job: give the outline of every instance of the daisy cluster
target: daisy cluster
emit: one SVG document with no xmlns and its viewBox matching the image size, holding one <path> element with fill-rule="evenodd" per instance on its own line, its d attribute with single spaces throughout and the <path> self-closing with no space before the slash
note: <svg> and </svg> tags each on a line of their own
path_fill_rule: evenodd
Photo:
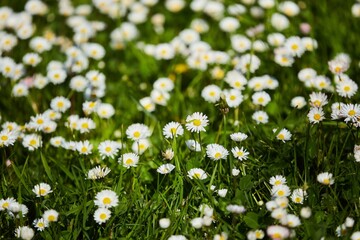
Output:
<svg viewBox="0 0 360 240">
<path fill-rule="evenodd" d="M 266 237 L 277 239 L 309 237 L 308 223 L 325 220 L 319 215 L 315 218 L 311 213 L 317 209 L 336 215 L 344 202 L 355 205 L 353 213 L 334 217 L 334 236 L 359 239 L 358 226 L 351 214 L 358 213 L 358 206 L 351 194 L 337 197 L 335 191 L 339 191 L 358 172 L 340 166 L 347 164 L 357 167 L 360 157 L 358 130 L 360 126 L 360 105 L 358 101 L 358 84 L 353 73 L 357 59 L 345 52 L 335 52 L 312 67 L 312 61 L 322 43 L 317 41 L 311 23 L 302 22 L 309 10 L 305 2 L 265 0 L 222 1 L 218 0 L 118 0 L 60 1 L 27 0 L 23 5 L 0 6 L 0 100 L 0 149 L 3 155 L 3 180 L 0 195 L 1 224 L 11 229 L 11 236 L 24 239 L 57 237 L 70 230 L 73 238 L 117 238 L 121 236 L 131 239 L 139 232 L 152 239 L 262 239 Z M 326 205 L 328 196 L 335 198 L 334 210 L 310 206 L 311 193 L 319 206 Z M 360 18 L 360 4 L 357 0 L 349 10 L 354 18 Z M 328 146 L 318 142 L 338 133 Z M 290 160 L 296 172 L 287 175 Z M 28 184 L 38 183 L 29 191 Z M 85 215 L 79 226 L 79 215 Z"/>
</svg>

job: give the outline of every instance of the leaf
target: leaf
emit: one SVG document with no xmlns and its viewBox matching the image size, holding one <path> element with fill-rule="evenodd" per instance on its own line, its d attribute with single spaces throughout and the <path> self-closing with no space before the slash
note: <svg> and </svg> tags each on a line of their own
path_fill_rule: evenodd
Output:
<svg viewBox="0 0 360 240">
<path fill-rule="evenodd" d="M 252 188 L 253 186 L 252 177 L 251 175 L 247 175 L 245 176 L 240 179 L 240 183 L 239 185 L 241 190 L 248 190 Z"/>
<path fill-rule="evenodd" d="M 257 214 L 252 212 L 248 212 L 244 218 L 244 220 L 247 226 L 254 229 L 259 228 L 258 220 L 258 216 Z"/>
<path fill-rule="evenodd" d="M 53 182 L 54 182 L 53 175 L 52 177 L 51 171 L 46 159 L 43 155 L 42 153 L 40 154 L 42 163 L 44 167 L 46 173 L 49 179 Z"/>
</svg>

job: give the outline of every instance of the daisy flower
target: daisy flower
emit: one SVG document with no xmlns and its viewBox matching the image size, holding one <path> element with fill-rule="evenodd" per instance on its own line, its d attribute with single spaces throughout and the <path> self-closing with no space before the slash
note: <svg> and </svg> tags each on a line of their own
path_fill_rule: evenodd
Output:
<svg viewBox="0 0 360 240">
<path fill-rule="evenodd" d="M 244 147 L 238 148 L 240 147 L 235 147 L 231 149 L 231 151 L 233 154 L 234 158 L 236 158 L 241 161 L 245 160 L 247 159 L 249 154 L 246 149 L 242 148 Z"/>
<path fill-rule="evenodd" d="M 339 115 L 346 119 L 343 121 L 347 122 L 351 121 L 352 122 L 357 122 L 357 120 L 360 116 L 360 105 L 356 104 L 343 104 L 341 107 Z"/>
<path fill-rule="evenodd" d="M 161 174 L 167 174 L 171 172 L 176 167 L 172 164 L 164 164 L 162 165 L 157 168 L 157 172 Z"/>
<path fill-rule="evenodd" d="M 170 92 L 171 91 L 174 89 L 174 83 L 171 79 L 167 78 L 160 78 L 156 80 L 153 85 L 154 89 L 156 89 L 160 91 Z"/>
<path fill-rule="evenodd" d="M 283 141 L 285 144 L 285 141 L 289 141 L 291 138 L 292 134 L 285 128 L 284 128 L 277 134 L 276 138 L 279 140 Z"/>
<path fill-rule="evenodd" d="M 264 91 L 260 91 L 262 92 L 257 92 L 252 95 L 252 100 L 253 104 L 262 106 L 266 106 L 271 100 L 271 98 L 269 94 Z"/>
<path fill-rule="evenodd" d="M 33 229 L 27 226 L 19 226 L 15 231 L 15 237 L 24 239 L 25 240 L 31 240 L 34 236 L 35 233 Z"/>
<path fill-rule="evenodd" d="M 14 198 L 10 197 L 11 198 L 4 199 L 0 199 L 0 211 L 4 211 L 4 210 L 8 209 L 11 204 L 16 202 L 16 200 Z"/>
<path fill-rule="evenodd" d="M 115 114 L 115 110 L 113 106 L 111 104 L 105 103 L 101 103 L 97 106 L 96 111 L 97 115 L 101 118 L 105 119 L 109 119 L 111 117 Z"/>
<path fill-rule="evenodd" d="M 267 228 L 267 234 L 270 238 L 275 240 L 286 239 L 288 236 L 289 238 L 290 233 L 289 229 L 285 227 L 278 225 L 272 225 Z"/>
<path fill-rule="evenodd" d="M 300 188 L 296 189 L 292 192 L 291 199 L 294 203 L 301 204 L 303 204 L 304 199 L 307 197 L 307 192 L 304 190 Z"/>
<path fill-rule="evenodd" d="M 133 153 L 124 153 L 119 159 L 119 163 L 122 163 L 123 166 L 127 168 L 134 167 L 136 167 L 138 163 L 139 159 L 139 156 L 137 154 Z"/>
<path fill-rule="evenodd" d="M 235 108 L 239 106 L 243 100 L 243 96 L 240 91 L 240 90 L 235 89 L 232 89 L 228 90 L 224 90 L 223 92 L 225 96 L 225 100 L 228 106 L 232 108 Z"/>
<path fill-rule="evenodd" d="M 227 73 L 224 80 L 233 88 L 236 89 L 241 90 L 245 89 L 246 83 L 247 85 L 247 80 L 244 75 L 239 72 L 240 71 L 233 70 L 228 72 Z"/>
<path fill-rule="evenodd" d="M 171 160 L 174 156 L 174 151 L 170 148 L 168 149 L 167 149 L 163 152 L 162 153 L 163 158 L 167 160 Z"/>
<path fill-rule="evenodd" d="M 33 151 L 38 148 L 42 146 L 42 140 L 40 135 L 34 134 L 28 134 L 30 135 L 25 135 L 22 142 L 23 146 L 29 150 L 29 151 Z"/>
<path fill-rule="evenodd" d="M 14 144 L 17 138 L 17 133 L 16 135 L 14 131 L 10 131 L 7 129 L 5 129 L 0 132 L 0 147 L 6 146 L 4 147 L 6 147 Z"/>
<path fill-rule="evenodd" d="M 333 175 L 332 173 L 324 172 L 317 175 L 317 181 L 325 185 L 330 185 L 334 184 L 334 180 Z"/>
<path fill-rule="evenodd" d="M 119 149 L 121 149 L 121 145 L 117 142 L 115 141 L 107 140 L 102 142 L 101 142 L 98 147 L 98 150 L 100 155 L 102 159 L 105 159 L 107 157 L 114 158 L 118 152 Z"/>
<path fill-rule="evenodd" d="M 103 178 L 109 174 L 111 170 L 107 167 L 96 166 L 96 167 L 89 170 L 87 174 L 87 179 L 91 179 L 96 180 L 94 179 L 99 179 Z"/>
<path fill-rule="evenodd" d="M 71 103 L 70 100 L 64 97 L 60 96 L 56 97 L 51 100 L 50 107 L 54 110 L 58 112 L 62 112 L 62 113 L 66 111 L 71 107 Z"/>
<path fill-rule="evenodd" d="M 133 142 L 132 147 L 132 151 L 140 155 L 144 153 L 150 146 L 151 144 L 149 140 L 147 139 L 140 139 L 137 141 Z"/>
<path fill-rule="evenodd" d="M 226 206 L 226 210 L 232 213 L 240 214 L 245 213 L 246 210 L 244 206 L 240 205 L 239 205 L 230 204 Z"/>
<path fill-rule="evenodd" d="M 216 161 L 216 160 L 225 159 L 226 159 L 229 153 L 228 150 L 221 145 L 217 144 L 208 144 L 206 148 L 206 153 L 209 158 Z"/>
<path fill-rule="evenodd" d="M 324 114 L 324 112 L 322 108 L 313 107 L 313 109 L 312 107 L 307 115 L 308 119 L 309 119 L 310 123 L 315 124 L 320 122 L 325 119 Z"/>
<path fill-rule="evenodd" d="M 98 192 L 95 197 L 94 204 L 100 208 L 107 208 L 116 207 L 118 204 L 118 198 L 117 194 L 113 191 L 109 190 L 103 190 L 99 192 Z"/>
<path fill-rule="evenodd" d="M 156 106 L 155 104 L 150 97 L 145 97 L 139 100 L 140 105 L 146 110 L 146 111 L 151 112 L 155 111 Z M 139 110 L 141 110 L 140 108 Z"/>
<path fill-rule="evenodd" d="M 93 145 L 87 140 L 83 141 L 77 142 L 75 147 L 77 151 L 81 154 L 86 155 L 88 155 L 92 153 Z"/>
<path fill-rule="evenodd" d="M 260 123 L 264 124 L 268 123 L 269 116 L 268 115 L 266 112 L 260 110 L 260 111 L 253 112 L 255 113 L 252 115 L 252 119 L 256 121 L 257 124 L 261 124 Z"/>
<path fill-rule="evenodd" d="M 330 71 L 334 74 L 338 75 L 342 73 L 347 71 L 349 67 L 349 62 L 342 59 L 340 59 L 336 58 L 328 62 L 329 68 Z"/>
<path fill-rule="evenodd" d="M 235 141 L 236 142 L 240 142 L 246 140 L 248 137 L 248 135 L 244 133 L 240 132 L 235 132 L 237 133 L 232 133 L 230 136 L 231 140 Z"/>
<path fill-rule="evenodd" d="M 286 185 L 276 185 L 272 187 L 271 192 L 273 196 L 278 197 L 282 197 L 286 196 L 286 197 L 290 195 L 291 192 L 289 187 Z"/>
<path fill-rule="evenodd" d="M 184 134 L 184 130 L 181 124 L 177 122 L 170 122 L 164 126 L 163 131 L 163 136 L 164 134 L 165 138 L 169 138 L 171 139 L 178 136 L 182 136 Z"/>
<path fill-rule="evenodd" d="M 54 222 L 58 221 L 58 218 L 59 214 L 56 210 L 52 209 L 48 210 L 47 210 L 43 213 L 42 217 L 46 222 L 51 223 L 49 222 Z"/>
<path fill-rule="evenodd" d="M 272 176 L 269 181 L 270 184 L 274 186 L 283 185 L 287 184 L 286 183 L 286 178 L 284 176 L 280 175 L 275 175 L 277 176 Z"/>
<path fill-rule="evenodd" d="M 301 96 L 296 96 L 298 97 L 294 97 L 291 101 L 291 107 L 299 109 L 304 108 L 302 107 L 306 106 L 306 102 L 305 98 Z"/>
<path fill-rule="evenodd" d="M 42 218 L 38 219 L 36 219 L 33 221 L 33 225 L 38 231 L 42 231 L 47 227 L 49 226 L 48 222 L 46 221 Z"/>
<path fill-rule="evenodd" d="M 310 104 L 312 107 L 316 107 L 318 108 L 322 107 L 328 103 L 327 96 L 327 95 L 321 92 L 315 93 L 317 92 L 312 92 L 310 95 Z"/>
<path fill-rule="evenodd" d="M 142 139 L 150 137 L 151 133 L 149 127 L 144 124 L 138 123 L 136 123 L 129 126 L 126 131 L 126 134 L 129 139 L 136 141 L 140 139 Z"/>
<path fill-rule="evenodd" d="M 81 133 L 87 133 L 96 128 L 95 122 L 92 119 L 88 118 L 80 118 L 78 121 L 77 127 L 77 130 L 81 131 L 79 132 Z"/>
<path fill-rule="evenodd" d="M 44 183 L 40 183 L 40 184 L 35 185 L 33 189 L 32 190 L 37 196 L 38 197 L 45 196 L 52 192 L 51 187 L 49 184 Z"/>
<path fill-rule="evenodd" d="M 206 131 L 205 128 L 208 124 L 208 118 L 205 114 L 198 112 L 196 112 L 192 114 L 187 116 L 186 121 L 186 129 L 192 132 L 196 132 L 198 133 L 201 131 Z"/>
<path fill-rule="evenodd" d="M 339 95 L 339 96 L 349 98 L 353 97 L 356 93 L 358 89 L 358 86 L 353 80 L 349 79 L 344 79 L 344 80 L 337 82 L 336 86 L 336 90 Z"/>
<path fill-rule="evenodd" d="M 285 218 L 283 218 L 280 220 L 281 224 L 286 225 L 291 228 L 294 228 L 299 226 L 300 224 L 301 226 L 301 222 L 299 217 L 295 215 L 291 214 L 287 214 Z"/>
<path fill-rule="evenodd" d="M 193 168 L 188 171 L 188 177 L 191 179 L 198 179 L 203 180 L 207 178 L 207 175 L 205 171 L 199 168 Z"/>
<path fill-rule="evenodd" d="M 159 221 L 159 226 L 164 229 L 168 228 L 169 227 L 171 222 L 169 218 L 161 218 Z"/>
<path fill-rule="evenodd" d="M 209 85 L 205 87 L 204 87 L 201 93 L 201 95 L 205 101 L 209 102 L 210 103 L 215 103 L 219 101 L 221 96 L 222 91 L 221 90 L 217 85 L 211 84 L 213 85 Z"/>
<path fill-rule="evenodd" d="M 106 222 L 111 216 L 111 211 L 109 209 L 105 208 L 98 208 L 94 213 L 94 219 L 99 225 Z"/>
</svg>

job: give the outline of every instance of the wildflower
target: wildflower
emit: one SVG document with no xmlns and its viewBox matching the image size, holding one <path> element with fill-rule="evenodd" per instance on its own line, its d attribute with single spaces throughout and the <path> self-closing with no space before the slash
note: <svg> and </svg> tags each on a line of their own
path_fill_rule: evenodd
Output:
<svg viewBox="0 0 360 240">
<path fill-rule="evenodd" d="M 278 13 L 273 13 L 271 17 L 271 24 L 276 30 L 281 31 L 282 31 L 289 27 L 290 23 L 287 17 L 283 15 Z"/>
<path fill-rule="evenodd" d="M 197 229 L 201 228 L 203 225 L 203 219 L 200 217 L 196 218 L 195 218 L 190 221 L 190 222 L 192 226 L 193 227 Z"/>
<path fill-rule="evenodd" d="M 219 196 L 224 198 L 224 196 L 225 198 L 228 191 L 228 189 L 218 189 L 217 192 Z"/>
<path fill-rule="evenodd" d="M 0 199 L 0 211 L 4 211 L 4 210 L 8 209 L 11 204 L 16 202 L 16 200 L 14 198 L 10 197 L 11 198 L 4 199 Z"/>
<path fill-rule="evenodd" d="M 166 60 L 170 60 L 170 59 L 174 58 L 175 54 L 175 50 L 174 49 L 170 44 L 166 43 L 160 43 L 162 44 L 158 44 L 155 49 L 155 58 L 158 60 L 162 60 L 162 59 Z"/>
<path fill-rule="evenodd" d="M 240 132 L 235 132 L 237 133 L 232 133 L 230 136 L 231 140 L 235 141 L 236 142 L 240 142 L 246 140 L 248 137 L 248 135 L 244 133 Z"/>
<path fill-rule="evenodd" d="M 169 218 L 161 218 L 159 221 L 159 226 L 164 229 L 168 228 L 169 227 L 171 222 Z"/>
<path fill-rule="evenodd" d="M 251 42 L 246 36 L 240 35 L 233 35 L 230 40 L 231 40 L 231 44 L 233 49 L 238 52 L 241 53 L 245 52 L 251 48 Z"/>
<path fill-rule="evenodd" d="M 236 158 L 241 161 L 245 160 L 247 159 L 249 154 L 246 149 L 242 148 L 244 147 L 238 148 L 240 147 L 235 147 L 231 149 L 231 151 L 233 154 L 234 158 Z"/>
<path fill-rule="evenodd" d="M 289 38 L 288 38 L 285 43 L 284 46 L 288 54 L 289 53 L 291 56 L 296 57 L 294 56 L 300 57 L 305 51 L 306 50 L 301 40 L 298 36 L 293 36 Z"/>
<path fill-rule="evenodd" d="M 27 226 L 19 226 L 15 231 L 15 237 L 24 239 L 25 240 L 29 240 L 33 238 L 35 233 L 33 229 Z"/>
<path fill-rule="evenodd" d="M 85 114 L 88 115 L 89 115 L 97 110 L 98 104 L 98 102 L 94 101 L 85 101 L 82 105 L 82 109 Z"/>
<path fill-rule="evenodd" d="M 294 228 L 300 225 L 301 225 L 300 218 L 295 215 L 291 214 L 287 214 L 286 217 L 282 218 L 280 221 L 283 225 L 287 225 L 289 227 Z"/>
<path fill-rule="evenodd" d="M 49 222 L 54 222 L 58 221 L 58 218 L 59 214 L 56 210 L 52 209 L 48 210 L 47 210 L 43 213 L 42 217 L 46 222 L 51 223 Z"/>
<path fill-rule="evenodd" d="M 203 170 L 199 168 L 193 168 L 188 171 L 188 177 L 191 179 L 198 179 L 203 180 L 207 178 L 207 175 L 204 170 Z"/>
<path fill-rule="evenodd" d="M 310 218 L 312 213 L 311 212 L 311 208 L 309 207 L 303 207 L 302 209 L 301 207 L 300 216 L 305 219 L 306 219 Z"/>
<path fill-rule="evenodd" d="M 289 141 L 291 138 L 292 134 L 285 128 L 284 128 L 277 134 L 276 138 L 279 140 L 283 141 L 285 144 L 285 141 Z M 276 130 L 275 131 L 276 133 Z"/>
<path fill-rule="evenodd" d="M 187 240 L 187 238 L 185 236 L 181 235 L 172 235 L 167 239 L 170 240 Z"/>
<path fill-rule="evenodd" d="M 153 85 L 154 89 L 156 89 L 160 91 L 170 92 L 171 91 L 174 89 L 174 83 L 171 79 L 167 78 L 160 78 L 156 80 Z"/>
<path fill-rule="evenodd" d="M 106 222 L 111 216 L 111 211 L 107 208 L 98 208 L 94 213 L 94 219 L 99 225 Z"/>
<path fill-rule="evenodd" d="M 237 30 L 240 26 L 239 20 L 233 17 L 224 17 L 219 23 L 220 29 L 224 31 L 225 32 L 229 32 L 231 33 Z"/>
<path fill-rule="evenodd" d="M 115 110 L 114 108 L 111 104 L 105 103 L 101 103 L 97 106 L 96 111 L 96 112 L 100 118 L 107 119 L 108 119 L 114 115 L 115 114 Z"/>
<path fill-rule="evenodd" d="M 243 100 L 243 96 L 240 91 L 240 90 L 235 89 L 232 89 L 228 90 L 224 90 L 225 99 L 228 106 L 234 108 L 238 107 L 241 103 Z"/>
<path fill-rule="evenodd" d="M 220 88 L 216 85 L 212 84 L 207 86 L 202 90 L 201 95 L 204 99 L 206 101 L 211 103 L 215 103 L 219 101 L 221 96 L 221 92 L 222 92 Z"/>
<path fill-rule="evenodd" d="M 15 97 L 20 97 L 27 96 L 29 93 L 28 87 L 23 83 L 21 82 L 16 84 L 15 84 L 12 90 L 12 95 Z"/>
<path fill-rule="evenodd" d="M 23 63 L 27 65 L 29 65 L 33 67 L 37 66 L 41 61 L 43 59 L 36 53 L 28 53 L 23 56 Z"/>
<path fill-rule="evenodd" d="M 178 136 L 182 136 L 184 134 L 184 130 L 181 124 L 177 122 L 170 122 L 164 126 L 163 130 L 163 134 L 165 137 L 166 138 L 171 138 L 169 139 L 176 138 Z"/>
<path fill-rule="evenodd" d="M 312 92 L 310 95 L 310 104 L 312 107 L 316 107 L 318 108 L 322 107 L 328 103 L 327 97 L 326 94 L 320 92 L 316 93 L 317 92 Z"/>
<path fill-rule="evenodd" d="M 216 144 L 208 144 L 206 148 L 206 153 L 209 158 L 213 160 L 215 160 L 226 159 L 229 153 L 228 153 L 227 149 L 225 149 L 222 145 Z"/>
<path fill-rule="evenodd" d="M 230 204 L 231 205 L 227 205 L 226 210 L 232 213 L 241 214 L 245 212 L 246 210 L 244 206 L 240 205 L 236 205 Z"/>
<path fill-rule="evenodd" d="M 33 151 L 38 148 L 42 146 L 42 143 L 41 136 L 36 134 L 28 134 L 30 135 L 25 135 L 22 142 L 23 146 L 27 148 L 29 151 Z"/>
<path fill-rule="evenodd" d="M 96 180 L 94 179 L 99 179 L 103 178 L 109 174 L 111 170 L 107 167 L 103 167 L 103 169 L 101 166 L 97 166 L 97 167 L 90 169 L 87 174 L 87 179 L 91 179 Z"/>
<path fill-rule="evenodd" d="M 265 204 L 268 211 L 273 211 L 279 207 L 277 203 L 273 200 L 266 202 L 266 204 Z"/>
<path fill-rule="evenodd" d="M 157 168 L 157 172 L 163 174 L 167 174 L 171 172 L 175 167 L 173 164 L 165 164 L 161 165 L 161 166 Z"/>
<path fill-rule="evenodd" d="M 118 142 L 107 140 L 102 142 L 101 142 L 98 147 L 99 152 L 102 159 L 103 159 L 106 157 L 114 158 L 118 152 L 118 151 L 121 147 L 121 146 Z"/>
<path fill-rule="evenodd" d="M 113 191 L 109 190 L 103 190 L 99 192 L 98 192 L 95 197 L 94 204 L 100 208 L 107 208 L 116 207 L 118 204 L 118 198 L 117 194 Z"/>
<path fill-rule="evenodd" d="M 303 204 L 304 199 L 307 197 L 307 192 L 304 190 L 300 188 L 296 189 L 292 192 L 291 198 L 293 202 L 299 204 Z"/>
<path fill-rule="evenodd" d="M 122 165 L 127 168 L 134 167 L 136 167 L 138 163 L 139 159 L 139 156 L 137 154 L 133 153 L 124 153 L 119 159 L 119 163 L 123 162 L 122 163 Z"/>
<path fill-rule="evenodd" d="M 81 154 L 88 155 L 92 153 L 93 145 L 87 140 L 83 141 L 77 142 L 75 147 L 77 151 Z"/>
<path fill-rule="evenodd" d="M 200 143 L 199 143 L 195 140 L 192 139 L 190 140 L 185 141 L 186 144 L 188 148 L 192 151 L 200 152 L 201 151 L 201 147 Z"/>
<path fill-rule="evenodd" d="M 264 124 L 268 123 L 268 118 L 269 120 L 268 114 L 265 112 L 260 110 L 260 111 L 253 112 L 255 113 L 252 115 L 252 119 L 256 121 L 257 124 L 261 124 L 260 123 Z"/>
<path fill-rule="evenodd" d="M 354 226 L 355 220 L 353 218 L 349 217 L 348 216 L 345 220 L 345 223 L 344 223 L 347 228 L 352 228 Z"/>
<path fill-rule="evenodd" d="M 320 122 L 325 119 L 324 114 L 324 110 L 323 112 L 322 108 L 313 107 L 313 109 L 312 107 L 307 115 L 308 119 L 309 119 L 310 123 L 315 124 Z"/>
<path fill-rule="evenodd" d="M 347 234 L 347 230 L 345 224 L 343 224 L 339 225 L 335 230 L 335 234 L 336 232 L 337 237 L 345 236 Z"/>
<path fill-rule="evenodd" d="M 347 122 L 351 121 L 352 122 L 357 122 L 357 120 L 360 116 L 360 105 L 356 104 L 343 104 L 341 107 L 339 115 L 346 119 L 343 121 Z"/>
<path fill-rule="evenodd" d="M 42 218 L 38 219 L 36 219 L 33 221 L 33 225 L 38 231 L 42 231 L 47 227 L 49 226 L 48 222 L 46 221 Z"/>
<path fill-rule="evenodd" d="M 291 192 L 289 187 L 286 185 L 276 185 L 272 187 L 271 192 L 273 196 L 280 197 L 289 196 Z"/>
<path fill-rule="evenodd" d="M 329 69 L 332 73 L 337 75 L 342 74 L 342 73 L 347 71 L 349 67 L 349 62 L 342 59 L 341 59 L 336 58 L 328 62 L 329 68 Z"/>
<path fill-rule="evenodd" d="M 240 57 L 239 62 L 235 67 L 236 69 L 240 69 L 241 72 L 245 74 L 246 73 L 248 72 L 253 73 L 260 67 L 261 62 L 259 58 L 255 55 L 251 54 L 245 54 Z"/>
<path fill-rule="evenodd" d="M 276 197 L 275 200 L 275 204 L 276 202 L 277 206 L 284 209 L 288 207 L 288 205 L 289 201 L 287 197 Z"/>
<path fill-rule="evenodd" d="M 140 139 L 142 139 L 150 137 L 151 133 L 149 128 L 145 125 L 140 123 L 136 123 L 129 126 L 126 131 L 126 134 L 129 139 L 136 141 Z"/>
<path fill-rule="evenodd" d="M 47 73 L 47 77 L 49 80 L 51 82 L 56 85 L 60 84 L 64 82 L 67 76 L 66 71 L 65 71 L 61 69 L 52 69 L 54 70 L 49 70 Z"/>
<path fill-rule="evenodd" d="M 213 239 L 214 240 L 227 240 L 228 238 L 228 234 L 225 232 L 220 233 L 222 234 L 216 234 Z"/>
<path fill-rule="evenodd" d="M 317 180 L 317 181 L 325 185 L 330 185 L 334 184 L 333 174 L 332 173 L 324 172 L 319 174 L 318 173 Z"/>
<path fill-rule="evenodd" d="M 6 146 L 4 147 L 6 147 L 14 144 L 17 138 L 17 134 L 13 131 L 9 131 L 8 129 L 5 129 L 0 132 L 0 147 Z"/>
<path fill-rule="evenodd" d="M 239 72 L 240 71 L 233 70 L 228 72 L 227 73 L 225 77 L 225 82 L 227 82 L 231 87 L 236 89 L 241 90 L 245 89 L 246 83 L 247 85 L 247 80 L 244 75 Z"/>
<path fill-rule="evenodd" d="M 275 239 L 284 239 L 288 237 L 289 237 L 290 233 L 289 229 L 279 225 L 272 225 L 267 228 L 267 234 L 270 238 Z"/>
<path fill-rule="evenodd" d="M 163 158 L 167 160 L 171 160 L 174 156 L 174 152 L 173 150 L 169 148 L 170 149 L 167 149 L 163 152 L 162 153 Z"/>
<path fill-rule="evenodd" d="M 286 178 L 284 176 L 280 175 L 275 175 L 277 176 L 272 176 L 269 181 L 270 184 L 274 186 L 285 185 L 286 183 Z"/>
<path fill-rule="evenodd" d="M 208 124 L 208 118 L 205 114 L 198 112 L 196 112 L 192 114 L 187 116 L 186 121 L 186 129 L 192 132 L 196 132 L 198 133 L 201 131 L 206 131 L 205 128 Z"/>
<path fill-rule="evenodd" d="M 78 121 L 77 127 L 77 130 L 81 131 L 79 132 L 81 133 L 87 133 L 96 128 L 95 122 L 92 119 L 88 118 L 80 118 Z"/>
<path fill-rule="evenodd" d="M 37 197 L 45 196 L 52 192 L 51 187 L 49 184 L 44 183 L 40 183 L 40 184 L 35 185 L 32 191 L 37 195 Z"/>
<path fill-rule="evenodd" d="M 52 99 L 50 105 L 52 109 L 58 112 L 62 112 L 62 113 L 68 110 L 71 106 L 71 102 L 67 98 L 60 96 L 59 96 Z"/>
<path fill-rule="evenodd" d="M 240 170 L 239 169 L 233 168 L 232 171 L 232 176 L 238 176 L 240 174 Z"/>
<path fill-rule="evenodd" d="M 291 106 L 295 108 L 299 109 L 303 108 L 306 104 L 306 102 L 305 98 L 301 96 L 296 96 L 298 97 L 294 97 L 291 101 Z"/>
<path fill-rule="evenodd" d="M 74 76 L 70 81 L 69 87 L 73 90 L 79 92 L 84 92 L 86 88 L 88 85 L 88 81 L 85 77 L 81 76 Z"/>
<path fill-rule="evenodd" d="M 133 142 L 132 147 L 132 151 L 140 155 L 144 153 L 149 147 L 151 144 L 149 140 L 147 139 L 140 139 L 137 141 Z"/>
<path fill-rule="evenodd" d="M 345 80 L 339 81 L 336 85 L 336 90 L 339 95 L 339 96 L 349 98 L 353 97 L 356 93 L 358 89 L 358 86 L 353 80 L 349 79 L 343 79 Z"/>
<path fill-rule="evenodd" d="M 139 100 L 140 105 L 146 110 L 146 111 L 151 112 L 155 111 L 155 104 L 151 99 L 150 97 L 146 97 Z"/>
</svg>

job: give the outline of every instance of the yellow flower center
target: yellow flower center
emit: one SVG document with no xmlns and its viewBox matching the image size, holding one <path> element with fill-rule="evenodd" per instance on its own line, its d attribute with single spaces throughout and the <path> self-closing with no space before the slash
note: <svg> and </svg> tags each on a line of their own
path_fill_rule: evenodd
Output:
<svg viewBox="0 0 360 240">
<path fill-rule="evenodd" d="M 125 161 L 125 162 L 127 165 L 131 165 L 133 162 L 134 161 L 130 158 Z"/>
<path fill-rule="evenodd" d="M 276 180 L 274 183 L 274 185 L 277 185 L 275 186 L 280 185 L 281 185 L 282 182 L 280 180 Z"/>
<path fill-rule="evenodd" d="M 89 127 L 88 122 L 87 124 L 86 122 L 81 125 L 82 128 L 87 129 Z"/>
<path fill-rule="evenodd" d="M 262 97 L 261 96 L 258 100 L 259 103 L 263 103 L 264 102 L 264 98 Z"/>
<path fill-rule="evenodd" d="M 56 220 L 54 215 L 51 215 L 48 217 L 48 221 L 51 222 Z"/>
<path fill-rule="evenodd" d="M 100 217 L 101 220 L 105 220 L 107 216 L 105 213 L 101 213 L 99 217 Z"/>
<path fill-rule="evenodd" d="M 213 91 L 212 91 L 208 94 L 212 97 L 216 96 L 215 95 L 215 92 Z"/>
<path fill-rule="evenodd" d="M 348 86 L 345 86 L 343 90 L 346 92 L 348 92 L 352 89 Z"/>
<path fill-rule="evenodd" d="M 139 138 L 140 137 L 140 133 L 141 132 L 137 131 L 133 133 L 133 135 L 135 138 Z"/>
<path fill-rule="evenodd" d="M 175 135 L 176 131 L 176 128 L 171 128 L 171 130 L 170 130 L 173 135 Z"/>
<path fill-rule="evenodd" d="M 40 196 L 41 195 L 45 195 L 47 191 L 45 189 L 41 188 L 39 191 Z"/>
<path fill-rule="evenodd" d="M 317 107 L 319 107 L 321 105 L 321 101 L 317 100 L 316 100 L 312 103 Z"/>
<path fill-rule="evenodd" d="M 64 106 L 64 103 L 62 102 L 58 102 L 57 104 L 57 108 L 58 107 L 60 108 Z"/>
<path fill-rule="evenodd" d="M 285 137 L 284 134 L 278 134 L 278 138 L 281 140 L 284 140 Z"/>
<path fill-rule="evenodd" d="M 232 95 L 230 96 L 230 100 L 234 101 L 236 98 L 236 96 Z"/>
<path fill-rule="evenodd" d="M 34 139 L 30 140 L 30 141 L 29 145 L 33 146 L 36 145 L 37 141 Z"/>
<path fill-rule="evenodd" d="M 4 141 L 8 140 L 8 137 L 6 135 L 2 135 L 4 136 L 1 136 L 1 140 Z"/>
<path fill-rule="evenodd" d="M 341 71 L 341 67 L 340 66 L 336 66 L 338 67 L 334 67 L 336 68 L 334 69 L 336 73 L 340 73 Z"/>
<path fill-rule="evenodd" d="M 193 119 L 193 124 L 198 127 L 199 126 L 201 125 L 201 121 L 197 119 L 195 119 L 194 121 Z"/>
<path fill-rule="evenodd" d="M 238 81 L 236 81 L 234 85 L 236 85 L 234 86 L 238 88 L 241 87 L 241 83 Z"/>
<path fill-rule="evenodd" d="M 301 198 L 300 197 L 296 197 L 295 200 L 296 203 L 300 203 L 301 202 Z"/>
<path fill-rule="evenodd" d="M 105 148 L 106 153 L 107 152 L 110 152 L 111 150 L 111 146 L 110 148 L 109 146 Z"/>
<path fill-rule="evenodd" d="M 330 179 L 328 178 L 324 179 L 323 182 L 324 184 L 329 185 L 330 183 Z"/>
<path fill-rule="evenodd" d="M 245 154 L 241 151 L 240 151 L 238 152 L 237 153 L 238 156 L 243 156 Z"/>
<path fill-rule="evenodd" d="M 9 207 L 9 202 L 4 202 L 6 203 L 3 203 L 2 207 L 6 209 L 7 208 Z"/>
<path fill-rule="evenodd" d="M 283 190 L 279 190 L 277 194 L 277 195 L 281 197 L 282 196 L 284 196 L 285 192 Z"/>
<path fill-rule="evenodd" d="M 356 112 L 354 110 L 350 110 L 348 113 L 349 116 L 354 116 Z"/>
<path fill-rule="evenodd" d="M 81 148 L 81 152 L 83 152 L 83 153 L 87 151 L 87 148 L 85 146 Z"/>
<path fill-rule="evenodd" d="M 273 239 L 281 239 L 282 237 L 280 233 L 274 233 L 272 236 Z"/>
<path fill-rule="evenodd" d="M 38 119 L 37 122 L 37 124 L 43 124 L 44 123 L 43 119 Z"/>
<path fill-rule="evenodd" d="M 321 119 L 321 115 L 317 113 L 315 114 L 314 115 L 314 119 L 318 121 L 319 120 Z"/>
<path fill-rule="evenodd" d="M 44 227 L 44 223 L 40 222 L 37 224 L 38 227 L 43 228 Z"/>
<path fill-rule="evenodd" d="M 215 158 L 219 158 L 223 155 L 222 154 L 218 152 L 215 154 Z"/>
<path fill-rule="evenodd" d="M 111 203 L 111 199 L 109 197 L 105 197 L 103 200 L 103 203 L 107 205 Z"/>
<path fill-rule="evenodd" d="M 200 173 L 195 173 L 193 177 L 196 179 L 200 179 L 201 175 Z"/>
</svg>

